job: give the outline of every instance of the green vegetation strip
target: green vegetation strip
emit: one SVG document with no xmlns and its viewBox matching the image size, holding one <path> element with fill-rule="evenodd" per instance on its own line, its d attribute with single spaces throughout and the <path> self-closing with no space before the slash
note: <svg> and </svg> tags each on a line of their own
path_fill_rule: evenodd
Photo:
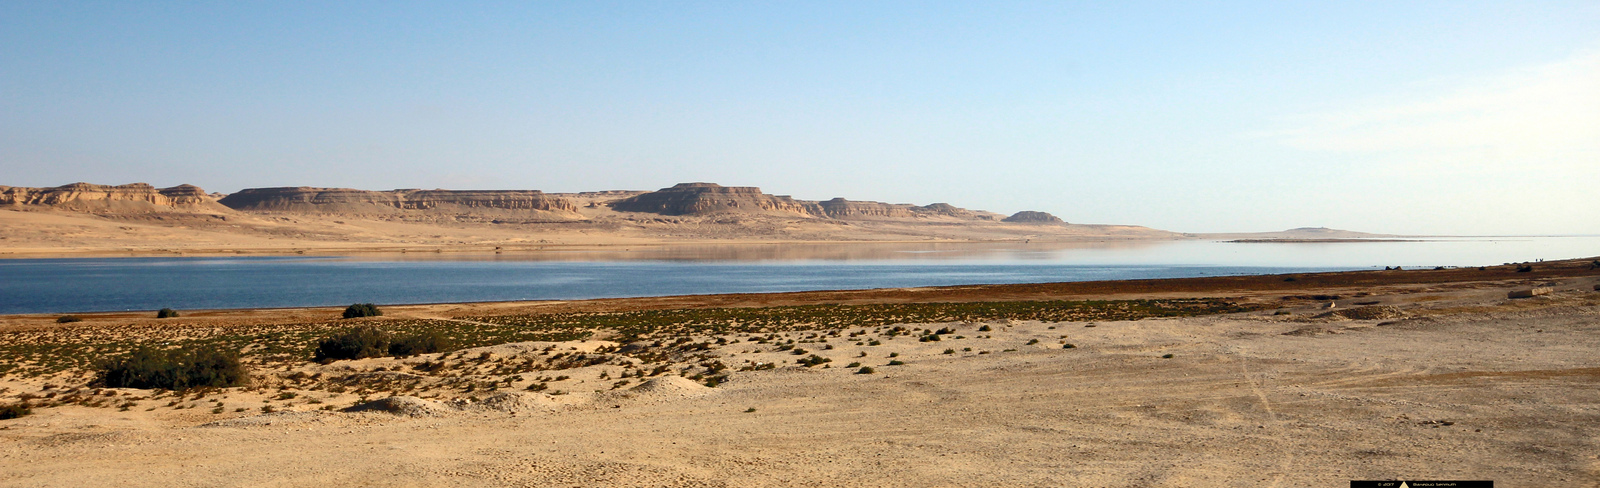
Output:
<svg viewBox="0 0 1600 488">
<path fill-rule="evenodd" d="M 698 334 L 756 333 L 816 329 L 835 329 L 917 323 L 976 322 L 1013 319 L 1048 322 L 1134 320 L 1146 318 L 1206 315 L 1241 312 L 1254 309 L 1221 299 L 1173 299 L 1169 300 L 981 302 L 848 305 L 817 305 L 745 308 L 680 309 L 621 312 L 460 317 L 465 320 L 544 330 L 610 330 L 618 333 L 614 339 L 620 342 Z"/>
<path fill-rule="evenodd" d="M 1049 322 L 1131 320 L 1146 318 L 1206 315 L 1247 311 L 1252 309 L 1223 299 L 1176 299 L 1168 300 L 988 302 L 851 305 L 818 305 L 748 308 L 723 308 L 460 317 L 456 320 L 398 319 L 217 327 L 198 325 L 163 325 L 56 329 L 0 333 L 0 377 L 31 377 L 87 373 L 107 358 L 126 354 L 137 348 L 239 351 L 246 365 L 281 365 L 309 361 L 321 338 L 358 325 L 377 327 L 396 335 L 440 331 L 458 347 L 466 348 L 525 341 L 573 341 L 587 338 L 600 331 L 611 331 L 609 338 L 620 342 L 697 335 L 881 326 L 902 323 L 976 322 L 1011 319 Z"/>
</svg>

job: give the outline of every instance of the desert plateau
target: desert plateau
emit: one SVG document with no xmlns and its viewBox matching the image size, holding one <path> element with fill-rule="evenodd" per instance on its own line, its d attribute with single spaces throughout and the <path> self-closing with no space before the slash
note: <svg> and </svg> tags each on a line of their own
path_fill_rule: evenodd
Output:
<svg viewBox="0 0 1600 488">
<path fill-rule="evenodd" d="M 845 200 L 808 201 L 763 193 L 756 187 L 726 187 L 709 183 L 685 183 L 655 191 L 605 191 L 549 194 L 534 190 L 403 190 L 381 191 L 303 187 L 246 189 L 230 194 L 212 194 L 189 184 L 164 189 L 141 183 L 114 186 L 77 183 L 50 188 L 0 187 L 0 258 L 116 256 L 276 255 L 295 254 L 332 255 L 379 252 L 521 253 L 573 249 L 600 250 L 665 246 L 866 242 L 1063 242 L 1192 239 L 1201 236 L 1164 231 L 1133 225 L 1073 224 L 1045 212 L 1021 211 L 1009 216 L 938 203 L 919 205 Z M 1275 233 L 1219 235 L 1230 238 L 1330 238 L 1375 237 L 1364 233 L 1323 229 L 1297 229 Z"/>
</svg>

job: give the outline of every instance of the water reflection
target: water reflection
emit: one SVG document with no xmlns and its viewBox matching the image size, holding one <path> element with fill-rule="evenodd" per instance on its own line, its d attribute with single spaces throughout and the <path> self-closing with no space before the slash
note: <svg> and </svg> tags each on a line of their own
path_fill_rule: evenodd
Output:
<svg viewBox="0 0 1600 488">
<path fill-rule="evenodd" d="M 581 262 L 608 261 L 676 261 L 699 262 L 827 261 L 832 262 L 921 260 L 942 261 L 1057 261 L 1075 251 L 1089 251 L 1152 249 L 1170 245 L 1170 241 L 1126 240 L 1065 243 L 1032 243 L 1010 242 L 975 243 L 795 243 L 703 245 L 657 245 L 566 247 L 550 246 L 528 250 L 520 249 L 497 252 L 453 252 L 365 253 L 349 255 L 345 259 L 392 261 L 558 261 Z"/>
<path fill-rule="evenodd" d="M 368 253 L 339 258 L 366 261 L 632 262 L 639 261 L 673 262 L 787 263 L 914 264 L 926 265 L 1013 264 L 1347 267 L 1378 268 L 1385 266 L 1481 266 L 1526 261 L 1578 258 L 1600 255 L 1600 236 L 1572 236 L 1562 237 L 1433 238 L 1409 241 L 1385 240 L 1334 242 L 1249 243 L 1207 240 L 1115 240 L 1063 243 L 990 242 L 986 243 L 800 243 L 650 246 L 550 247 L 533 250 L 509 250 L 499 253 Z"/>
</svg>

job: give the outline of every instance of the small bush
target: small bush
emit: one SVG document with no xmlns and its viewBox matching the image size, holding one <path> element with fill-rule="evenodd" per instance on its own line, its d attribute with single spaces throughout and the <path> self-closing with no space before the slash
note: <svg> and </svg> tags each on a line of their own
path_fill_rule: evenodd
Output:
<svg viewBox="0 0 1600 488">
<path fill-rule="evenodd" d="M 349 329 L 343 333 L 321 340 L 313 358 L 318 361 L 345 359 L 358 359 L 384 356 L 389 352 L 391 338 L 388 333 L 372 327 Z"/>
<path fill-rule="evenodd" d="M 57 318 L 56 321 L 58 323 L 68 323 L 81 322 L 83 319 L 79 317 L 71 315 L 65 315 Z"/>
<path fill-rule="evenodd" d="M 177 311 L 170 308 L 164 308 L 159 310 L 157 314 L 157 318 L 172 318 L 179 317 L 179 313 Z"/>
<path fill-rule="evenodd" d="M 983 325 L 985 326 L 981 326 L 978 330 L 982 332 L 988 332 L 993 330 L 991 326 L 987 325 Z"/>
<path fill-rule="evenodd" d="M 454 345 L 450 338 L 439 331 L 431 330 L 396 338 L 389 344 L 388 349 L 389 354 L 400 357 L 424 354 L 447 352 L 454 349 Z"/>
<path fill-rule="evenodd" d="M 853 362 L 849 364 L 845 367 L 851 368 L 854 368 L 862 366 L 860 362 Z"/>
<path fill-rule="evenodd" d="M 1034 345 L 1039 343 L 1040 341 L 1037 339 L 1032 339 L 1026 344 L 1029 345 Z"/>
<path fill-rule="evenodd" d="M 955 350 L 953 349 L 947 349 L 943 351 L 943 355 L 944 354 L 948 355 L 955 354 Z"/>
<path fill-rule="evenodd" d="M 30 406 L 24 403 L 20 403 L 4 406 L 0 406 L 0 420 L 13 419 L 29 415 L 32 413 Z"/>
<path fill-rule="evenodd" d="M 162 350 L 142 347 L 125 356 L 108 360 L 101 364 L 100 381 L 108 388 L 125 388 L 184 390 L 197 387 L 230 387 L 246 385 L 249 381 L 249 375 L 235 353 L 213 350 Z"/>
<path fill-rule="evenodd" d="M 902 365 L 906 364 L 902 361 L 898 360 L 892 360 L 888 362 L 889 367 L 890 366 L 895 366 Z"/>
<path fill-rule="evenodd" d="M 346 308 L 343 314 L 343 318 L 347 319 L 361 317 L 370 317 L 381 316 L 382 312 L 375 304 L 369 303 L 353 304 Z"/>
<path fill-rule="evenodd" d="M 1070 349 L 1078 347 L 1071 343 L 1067 343 L 1063 345 L 1063 349 Z"/>
<path fill-rule="evenodd" d="M 1169 353 L 1170 354 L 1165 354 L 1161 356 L 1162 358 L 1166 359 L 1170 359 L 1174 357 L 1174 355 Z"/>
<path fill-rule="evenodd" d="M 831 362 L 831 359 L 822 357 L 816 355 L 812 355 L 807 358 L 797 360 L 797 363 L 808 367 L 812 367 L 826 363 Z"/>
<path fill-rule="evenodd" d="M 855 374 L 872 374 L 876 372 L 874 368 L 870 367 L 861 367 Z"/>
</svg>

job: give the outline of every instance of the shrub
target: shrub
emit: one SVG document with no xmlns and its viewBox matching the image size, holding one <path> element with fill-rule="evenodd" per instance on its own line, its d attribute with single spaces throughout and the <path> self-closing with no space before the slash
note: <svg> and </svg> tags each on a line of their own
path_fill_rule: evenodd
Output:
<svg viewBox="0 0 1600 488">
<path fill-rule="evenodd" d="M 372 327 L 362 327 L 348 330 L 342 333 L 322 340 L 316 350 L 314 359 L 318 361 L 345 359 L 358 359 L 384 356 L 389 352 L 391 338 L 388 333 Z"/>
<path fill-rule="evenodd" d="M 861 366 L 861 363 L 857 362 L 853 362 L 849 364 L 845 367 L 851 368 L 855 368 Z"/>
<path fill-rule="evenodd" d="M 876 372 L 874 368 L 870 367 L 861 367 L 855 374 L 872 374 Z"/>
<path fill-rule="evenodd" d="M 1161 356 L 1162 358 L 1166 359 L 1170 359 L 1174 357 L 1174 355 L 1169 353 L 1170 354 L 1165 354 Z"/>
<path fill-rule="evenodd" d="M 826 363 L 831 362 L 831 359 L 822 357 L 816 355 L 812 355 L 807 358 L 797 360 L 797 363 L 808 367 L 812 367 Z"/>
<path fill-rule="evenodd" d="M 953 349 L 947 349 L 943 351 L 943 354 L 950 355 L 955 354 L 955 350 Z"/>
<path fill-rule="evenodd" d="M 1037 339 L 1031 339 L 1027 344 L 1027 345 L 1031 345 L 1038 344 L 1040 341 Z"/>
<path fill-rule="evenodd" d="M 1078 347 L 1071 343 L 1067 343 L 1063 345 L 1063 349 L 1070 349 Z"/>
<path fill-rule="evenodd" d="M 125 356 L 104 361 L 101 366 L 100 380 L 106 387 L 125 388 L 184 390 L 197 387 L 226 387 L 241 386 L 249 383 L 249 376 L 236 353 L 208 349 L 200 350 L 164 350 L 149 348 L 140 348 Z"/>
<path fill-rule="evenodd" d="M 903 365 L 906 364 L 902 361 L 898 360 L 893 360 L 889 361 L 888 365 L 893 366 Z"/>
<path fill-rule="evenodd" d="M 30 406 L 24 403 L 20 403 L 4 406 L 0 406 L 0 420 L 13 419 L 29 415 L 32 413 Z"/>
<path fill-rule="evenodd" d="M 346 308 L 343 314 L 343 318 L 347 319 L 352 318 L 381 316 L 382 312 L 375 304 L 369 303 L 353 304 Z"/>
<path fill-rule="evenodd" d="M 981 326 L 978 330 L 982 332 L 987 332 L 992 331 L 992 327 L 988 325 L 983 325 L 985 326 Z"/>
<path fill-rule="evenodd" d="M 157 318 L 172 318 L 179 317 L 179 313 L 177 311 L 170 308 L 164 308 L 159 310 L 157 314 Z"/>
<path fill-rule="evenodd" d="M 71 315 L 65 315 L 57 318 L 56 321 L 58 323 L 68 323 L 81 322 L 83 319 L 79 317 Z"/>
<path fill-rule="evenodd" d="M 454 349 L 454 343 L 440 331 L 432 330 L 395 338 L 388 346 L 389 355 L 400 356 L 410 356 L 420 354 L 447 352 Z"/>
</svg>

